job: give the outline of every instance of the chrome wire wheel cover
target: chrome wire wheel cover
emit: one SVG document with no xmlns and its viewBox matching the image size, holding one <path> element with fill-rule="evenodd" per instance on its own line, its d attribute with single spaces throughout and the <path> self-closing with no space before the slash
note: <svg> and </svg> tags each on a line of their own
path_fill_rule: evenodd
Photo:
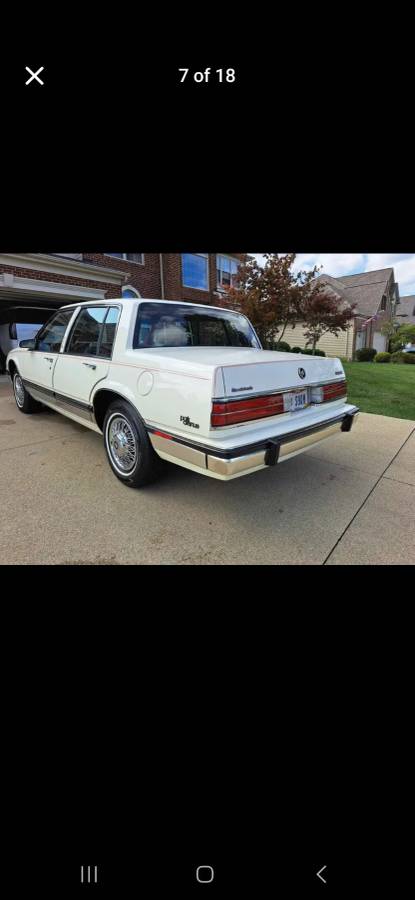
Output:
<svg viewBox="0 0 415 900">
<path fill-rule="evenodd" d="M 107 428 L 107 445 L 115 467 L 123 474 L 127 474 L 133 471 L 136 465 L 138 456 L 138 448 L 136 439 L 129 422 L 122 414 L 117 414 L 109 420 Z"/>
<path fill-rule="evenodd" d="M 14 391 L 17 404 L 20 408 L 24 406 L 24 388 L 22 380 L 20 376 L 16 373 L 14 377 L 13 383 L 14 387 Z"/>
</svg>

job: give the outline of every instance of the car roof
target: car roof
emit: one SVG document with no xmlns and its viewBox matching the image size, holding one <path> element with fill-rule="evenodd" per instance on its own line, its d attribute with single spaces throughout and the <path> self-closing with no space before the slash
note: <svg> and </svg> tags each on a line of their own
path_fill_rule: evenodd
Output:
<svg viewBox="0 0 415 900">
<path fill-rule="evenodd" d="M 172 301 L 163 299 L 145 298 L 130 298 L 122 298 L 114 298 L 99 300 L 84 301 L 76 302 L 60 307 L 60 309 L 65 309 L 81 307 L 100 306 L 107 306 L 113 304 L 120 305 L 131 305 L 132 303 L 136 305 L 143 302 L 150 303 L 165 304 L 169 306 L 173 304 L 187 306 L 197 307 L 205 309 L 214 309 L 223 312 L 238 312 L 231 310 L 227 310 L 221 307 L 213 306 L 209 304 L 199 304 L 184 300 L 176 300 Z"/>
</svg>

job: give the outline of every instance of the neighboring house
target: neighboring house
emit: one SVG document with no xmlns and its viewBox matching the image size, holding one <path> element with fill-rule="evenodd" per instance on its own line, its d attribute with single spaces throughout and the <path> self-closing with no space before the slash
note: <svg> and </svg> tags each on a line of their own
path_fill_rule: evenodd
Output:
<svg viewBox="0 0 415 900">
<path fill-rule="evenodd" d="M 317 280 L 323 284 L 338 296 L 340 301 L 350 304 L 356 304 L 355 316 L 347 330 L 339 333 L 337 337 L 330 333 L 323 336 L 317 346 L 331 356 L 337 356 L 351 359 L 354 355 L 355 351 L 364 347 L 373 347 L 379 352 L 386 349 L 387 339 L 381 333 L 381 328 L 384 323 L 394 317 L 397 306 L 400 303 L 398 285 L 395 280 L 393 267 L 380 270 L 335 278 L 329 275 L 320 275 Z M 305 346 L 304 326 L 298 325 L 293 329 L 287 329 L 283 338 L 292 346 Z"/>
<path fill-rule="evenodd" d="M 399 325 L 415 325 L 415 295 L 400 297 L 400 302 L 396 314 L 396 319 L 399 323 Z"/>
<path fill-rule="evenodd" d="M 233 284 L 239 263 L 245 258 L 245 254 L 98 253 L 48 254 L 4 254 L 0 255 L 0 367 L 16 335 L 16 323 L 36 325 L 44 322 L 54 310 L 64 305 L 78 301 L 109 299 L 124 296 L 190 301 L 216 305 L 227 285 Z"/>
</svg>

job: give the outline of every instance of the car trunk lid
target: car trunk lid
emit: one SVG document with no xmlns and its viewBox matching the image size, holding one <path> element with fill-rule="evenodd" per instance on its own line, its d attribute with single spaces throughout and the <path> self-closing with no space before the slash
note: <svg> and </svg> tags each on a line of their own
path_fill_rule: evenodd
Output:
<svg viewBox="0 0 415 900">
<path fill-rule="evenodd" d="M 313 357 L 308 355 L 262 351 L 260 361 L 257 354 L 253 350 L 253 359 L 246 358 L 240 363 L 225 364 L 221 368 L 222 379 L 216 379 L 215 390 L 223 390 L 222 396 L 228 398 L 242 397 L 254 394 L 271 392 L 293 388 L 301 389 L 308 386 L 326 382 L 339 380 L 344 377 L 344 371 L 338 359 L 319 357 Z"/>
</svg>

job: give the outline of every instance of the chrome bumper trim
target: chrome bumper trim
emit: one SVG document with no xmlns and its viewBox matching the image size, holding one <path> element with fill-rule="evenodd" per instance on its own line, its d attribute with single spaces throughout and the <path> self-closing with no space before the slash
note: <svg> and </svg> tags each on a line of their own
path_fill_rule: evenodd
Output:
<svg viewBox="0 0 415 900">
<path fill-rule="evenodd" d="M 287 434 L 265 441 L 261 447 L 253 447 L 252 451 L 233 457 L 216 456 L 213 448 L 198 450 L 193 446 L 169 438 L 160 436 L 149 430 L 149 437 L 155 450 L 162 454 L 167 458 L 188 463 L 201 470 L 208 470 L 221 477 L 233 477 L 240 474 L 254 471 L 292 457 L 325 439 L 339 432 L 349 430 L 353 421 L 360 411 L 355 406 L 351 412 L 338 417 L 335 421 L 329 421 L 326 427 L 320 423 L 314 427 L 310 427 L 304 431 L 296 438 L 295 433 Z"/>
<path fill-rule="evenodd" d="M 153 433 L 149 433 L 150 440 L 155 450 L 168 456 L 199 467 L 202 469 L 207 469 L 206 454 L 183 443 L 179 443 L 173 440 L 170 440 Z"/>
</svg>

